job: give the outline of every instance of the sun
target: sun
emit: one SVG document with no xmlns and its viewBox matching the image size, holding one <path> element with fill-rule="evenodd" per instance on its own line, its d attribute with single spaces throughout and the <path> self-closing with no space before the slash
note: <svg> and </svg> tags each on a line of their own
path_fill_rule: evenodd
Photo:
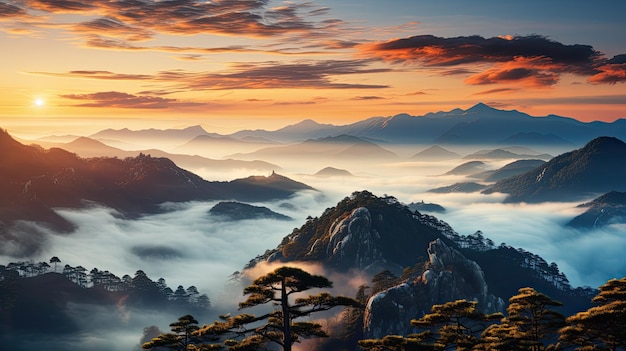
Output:
<svg viewBox="0 0 626 351">
<path fill-rule="evenodd" d="M 41 98 L 36 98 L 34 102 L 35 106 L 41 106 L 45 105 L 45 100 Z"/>
</svg>

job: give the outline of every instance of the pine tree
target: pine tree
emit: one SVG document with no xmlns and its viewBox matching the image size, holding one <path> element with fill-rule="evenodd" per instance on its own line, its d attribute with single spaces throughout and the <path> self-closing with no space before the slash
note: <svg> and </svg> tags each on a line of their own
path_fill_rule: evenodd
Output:
<svg viewBox="0 0 626 351">
<path fill-rule="evenodd" d="M 554 300 L 530 287 L 518 289 L 518 294 L 510 298 L 507 310 L 508 316 L 502 319 L 501 323 L 489 326 L 483 333 L 481 337 L 481 344 L 477 348 L 481 350 L 517 350 L 540 351 L 545 349 L 544 343 L 551 334 L 555 334 L 564 323 L 564 317 L 550 307 L 562 306 L 560 302 Z"/>
<path fill-rule="evenodd" d="M 599 288 L 599 293 L 593 300 L 597 305 L 566 319 L 567 326 L 560 330 L 560 336 L 559 341 L 564 344 L 575 345 L 578 350 L 609 350 L 626 349 L 626 277 L 617 280 L 615 279 L 610 280 L 605 284 Z"/>
<path fill-rule="evenodd" d="M 306 318 L 317 312 L 326 311 L 337 306 L 361 306 L 358 302 L 353 299 L 341 296 L 333 296 L 325 292 L 305 297 L 292 299 L 292 295 L 304 292 L 313 288 L 329 288 L 333 285 L 327 278 L 317 275 L 312 275 L 298 268 L 290 267 L 280 267 L 272 272 L 258 278 L 249 286 L 244 289 L 244 294 L 249 297 L 239 305 L 240 309 L 248 308 L 272 303 L 279 308 L 260 316 L 242 314 L 232 317 L 228 315 L 221 317 L 222 321 L 217 321 L 213 324 L 202 327 L 197 334 L 206 338 L 217 340 L 227 337 L 234 337 L 223 341 L 228 350 L 253 350 L 269 342 L 273 342 L 279 345 L 285 351 L 291 351 L 293 344 L 307 338 L 326 337 L 327 335 L 320 324 L 308 321 L 296 321 L 297 319 Z"/>
<path fill-rule="evenodd" d="M 433 305 L 431 308 L 431 313 L 424 315 L 422 318 L 411 321 L 411 325 L 422 328 L 427 328 L 438 327 L 438 336 L 435 342 L 435 346 L 439 349 L 445 350 L 452 347 L 459 351 L 472 349 L 479 341 L 479 335 L 485 329 L 485 325 L 488 321 L 502 318 L 502 314 L 498 313 L 486 315 L 476 309 L 477 302 L 465 300 L 456 300 L 456 301 Z"/>
</svg>

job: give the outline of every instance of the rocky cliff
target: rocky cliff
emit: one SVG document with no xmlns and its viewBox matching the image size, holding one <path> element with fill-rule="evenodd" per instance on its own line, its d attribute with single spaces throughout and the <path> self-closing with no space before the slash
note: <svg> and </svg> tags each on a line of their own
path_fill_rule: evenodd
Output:
<svg viewBox="0 0 626 351">
<path fill-rule="evenodd" d="M 380 338 L 386 335 L 406 335 L 412 332 L 413 328 L 410 324 L 411 319 L 419 318 L 430 311 L 432 305 L 463 299 L 478 301 L 478 308 L 485 313 L 504 311 L 505 303 L 502 299 L 489 293 L 488 288 L 483 271 L 476 262 L 467 259 L 458 251 L 445 244 L 442 240 L 434 240 L 428 247 L 428 260 L 424 272 L 416 278 L 376 294 L 369 299 L 364 318 L 364 333 L 367 338 Z"/>
</svg>

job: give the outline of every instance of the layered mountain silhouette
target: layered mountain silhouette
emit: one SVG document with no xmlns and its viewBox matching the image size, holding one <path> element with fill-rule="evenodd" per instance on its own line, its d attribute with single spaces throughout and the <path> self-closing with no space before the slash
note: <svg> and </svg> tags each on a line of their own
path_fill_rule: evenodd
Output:
<svg viewBox="0 0 626 351">
<path fill-rule="evenodd" d="M 471 193 L 480 191 L 486 189 L 487 185 L 482 184 L 474 182 L 461 182 L 459 183 L 455 183 L 451 185 L 435 188 L 428 190 L 428 192 L 437 193 Z"/>
<path fill-rule="evenodd" d="M 511 147 L 501 148 L 489 150 L 481 150 L 472 154 L 465 156 L 464 159 L 485 160 L 496 159 L 527 159 L 531 158 L 538 159 L 543 159 L 548 160 L 552 158 L 552 155 L 546 154 L 540 154 L 531 149 L 523 147 L 518 146 L 516 147 Z"/>
<path fill-rule="evenodd" d="M 455 167 L 451 170 L 445 173 L 444 175 L 469 175 L 478 173 L 484 171 L 486 171 L 488 167 L 486 163 L 482 161 L 469 161 Z"/>
<path fill-rule="evenodd" d="M 509 194 L 504 202 L 525 202 L 534 203 L 548 201 L 574 201 L 588 198 L 612 191 L 626 191 L 626 165 L 623 161 L 626 157 L 626 143 L 614 137 L 599 137 L 587 143 L 584 147 L 555 157 L 546 163 L 528 172 L 499 181 L 484 191 L 484 193 L 499 192 Z"/>
<path fill-rule="evenodd" d="M 357 137 L 343 134 L 343 135 L 306 140 L 300 143 L 284 146 L 267 147 L 251 153 L 231 155 L 235 158 L 246 159 L 302 158 L 312 157 L 332 160 L 350 160 L 366 158 L 370 160 L 388 160 L 397 158 L 397 154 L 385 149 L 374 142 Z"/>
<path fill-rule="evenodd" d="M 413 155 L 410 159 L 412 160 L 419 161 L 435 161 L 457 159 L 462 157 L 458 154 L 448 150 L 438 145 L 434 145 Z"/>
<path fill-rule="evenodd" d="M 502 244 L 498 246 L 478 232 L 469 236 L 461 236 L 446 223 L 434 217 L 411 210 L 392 196 L 379 197 L 367 191 L 361 191 L 343 199 L 335 207 L 327 208 L 321 216 L 312 218 L 284 238 L 278 246 L 253 259 L 244 269 L 248 269 L 262 262 L 315 262 L 329 269 L 341 272 L 356 270 L 374 275 L 379 272 L 386 270 L 398 276 L 405 273 L 407 267 L 418 267 L 416 272 L 400 282 L 399 289 L 410 290 L 405 284 L 420 276 L 423 282 L 419 283 L 420 298 L 429 303 L 425 308 L 430 308 L 430 303 L 444 303 L 443 298 L 466 298 L 495 303 L 498 296 L 505 299 L 515 294 L 520 286 L 532 286 L 568 304 L 570 308 L 576 309 L 589 304 L 589 294 L 573 289 L 555 264 L 549 264 L 537 255 Z M 408 326 L 410 319 L 418 317 L 397 314 L 387 311 L 384 318 L 389 318 L 376 325 L 397 325 Z M 456 276 L 455 288 L 451 289 L 435 276 Z M 428 276 L 427 270 L 421 270 L 429 254 L 432 268 L 439 267 Z M 437 288 L 428 281 L 438 281 L 442 284 Z M 445 256 L 433 252 L 449 252 Z M 370 337 L 377 337 L 375 332 Z M 493 305 L 488 308 L 499 308 Z"/>
<path fill-rule="evenodd" d="M 419 116 L 404 114 L 386 117 L 374 117 L 344 126 L 335 126 L 308 120 L 275 131 L 255 130 L 244 130 L 231 135 L 238 138 L 254 136 L 276 141 L 291 143 L 307 139 L 317 139 L 344 134 L 392 144 L 451 145 L 473 144 L 478 145 L 541 145 L 569 149 L 581 145 L 596 137 L 607 136 L 626 138 L 626 120 L 622 119 L 610 123 L 604 122 L 582 122 L 572 118 L 553 115 L 534 117 L 522 112 L 496 109 L 482 103 L 465 110 L 458 108 L 452 110 L 429 113 Z"/>
<path fill-rule="evenodd" d="M 33 242 L 33 238 L 24 233 L 32 233 L 37 230 L 21 224 L 22 220 L 39 222 L 55 230 L 67 232 L 73 230 L 73 225 L 55 213 L 52 208 L 80 208 L 94 204 L 110 207 L 127 216 L 133 216 L 161 211 L 160 203 L 168 202 L 178 202 L 198 200 L 226 200 L 257 201 L 287 198 L 302 190 L 313 189 L 308 186 L 272 172 L 270 176 L 256 176 L 225 182 L 209 182 L 194 174 L 179 167 L 169 159 L 142 154 L 136 157 L 122 159 L 105 157 L 85 159 L 62 149 L 54 148 L 48 150 L 19 143 L 4 131 L 0 131 L 0 190 L 3 195 L 0 199 L 0 235 L 5 239 Z M 25 255 L 29 252 L 18 252 Z"/>
<path fill-rule="evenodd" d="M 582 229 L 597 228 L 612 224 L 626 223 L 626 192 L 611 191 L 589 202 L 579 205 L 580 208 L 586 208 L 585 212 L 577 216 L 567 223 L 568 226 Z"/>
<path fill-rule="evenodd" d="M 343 169 L 340 169 L 332 167 L 325 167 L 319 171 L 314 174 L 314 176 L 319 177 L 348 177 L 353 176 L 353 174 L 347 170 Z"/>
<path fill-rule="evenodd" d="M 544 160 L 529 159 L 527 160 L 518 160 L 510 163 L 496 170 L 480 172 L 472 175 L 470 177 L 483 179 L 484 181 L 491 182 L 495 182 L 504 179 L 509 178 L 513 176 L 525 173 L 545 164 Z"/>
</svg>

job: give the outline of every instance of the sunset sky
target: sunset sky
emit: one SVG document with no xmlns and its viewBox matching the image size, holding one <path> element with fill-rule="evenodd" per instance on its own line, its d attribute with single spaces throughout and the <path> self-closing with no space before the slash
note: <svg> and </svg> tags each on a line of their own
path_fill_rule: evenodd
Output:
<svg viewBox="0 0 626 351">
<path fill-rule="evenodd" d="M 346 124 L 371 117 L 408 113 L 414 115 L 456 108 L 467 108 L 481 101 L 501 109 L 515 109 L 534 115 L 558 114 L 586 121 L 626 119 L 626 0 L 433 1 L 377 1 L 327 0 L 323 1 L 95 0 L 0 0 L 0 127 L 22 137 L 56 134 L 89 134 L 105 128 L 178 128 L 200 123 L 211 132 L 228 133 L 243 129 L 275 129 L 309 118 L 321 123 Z"/>
</svg>

